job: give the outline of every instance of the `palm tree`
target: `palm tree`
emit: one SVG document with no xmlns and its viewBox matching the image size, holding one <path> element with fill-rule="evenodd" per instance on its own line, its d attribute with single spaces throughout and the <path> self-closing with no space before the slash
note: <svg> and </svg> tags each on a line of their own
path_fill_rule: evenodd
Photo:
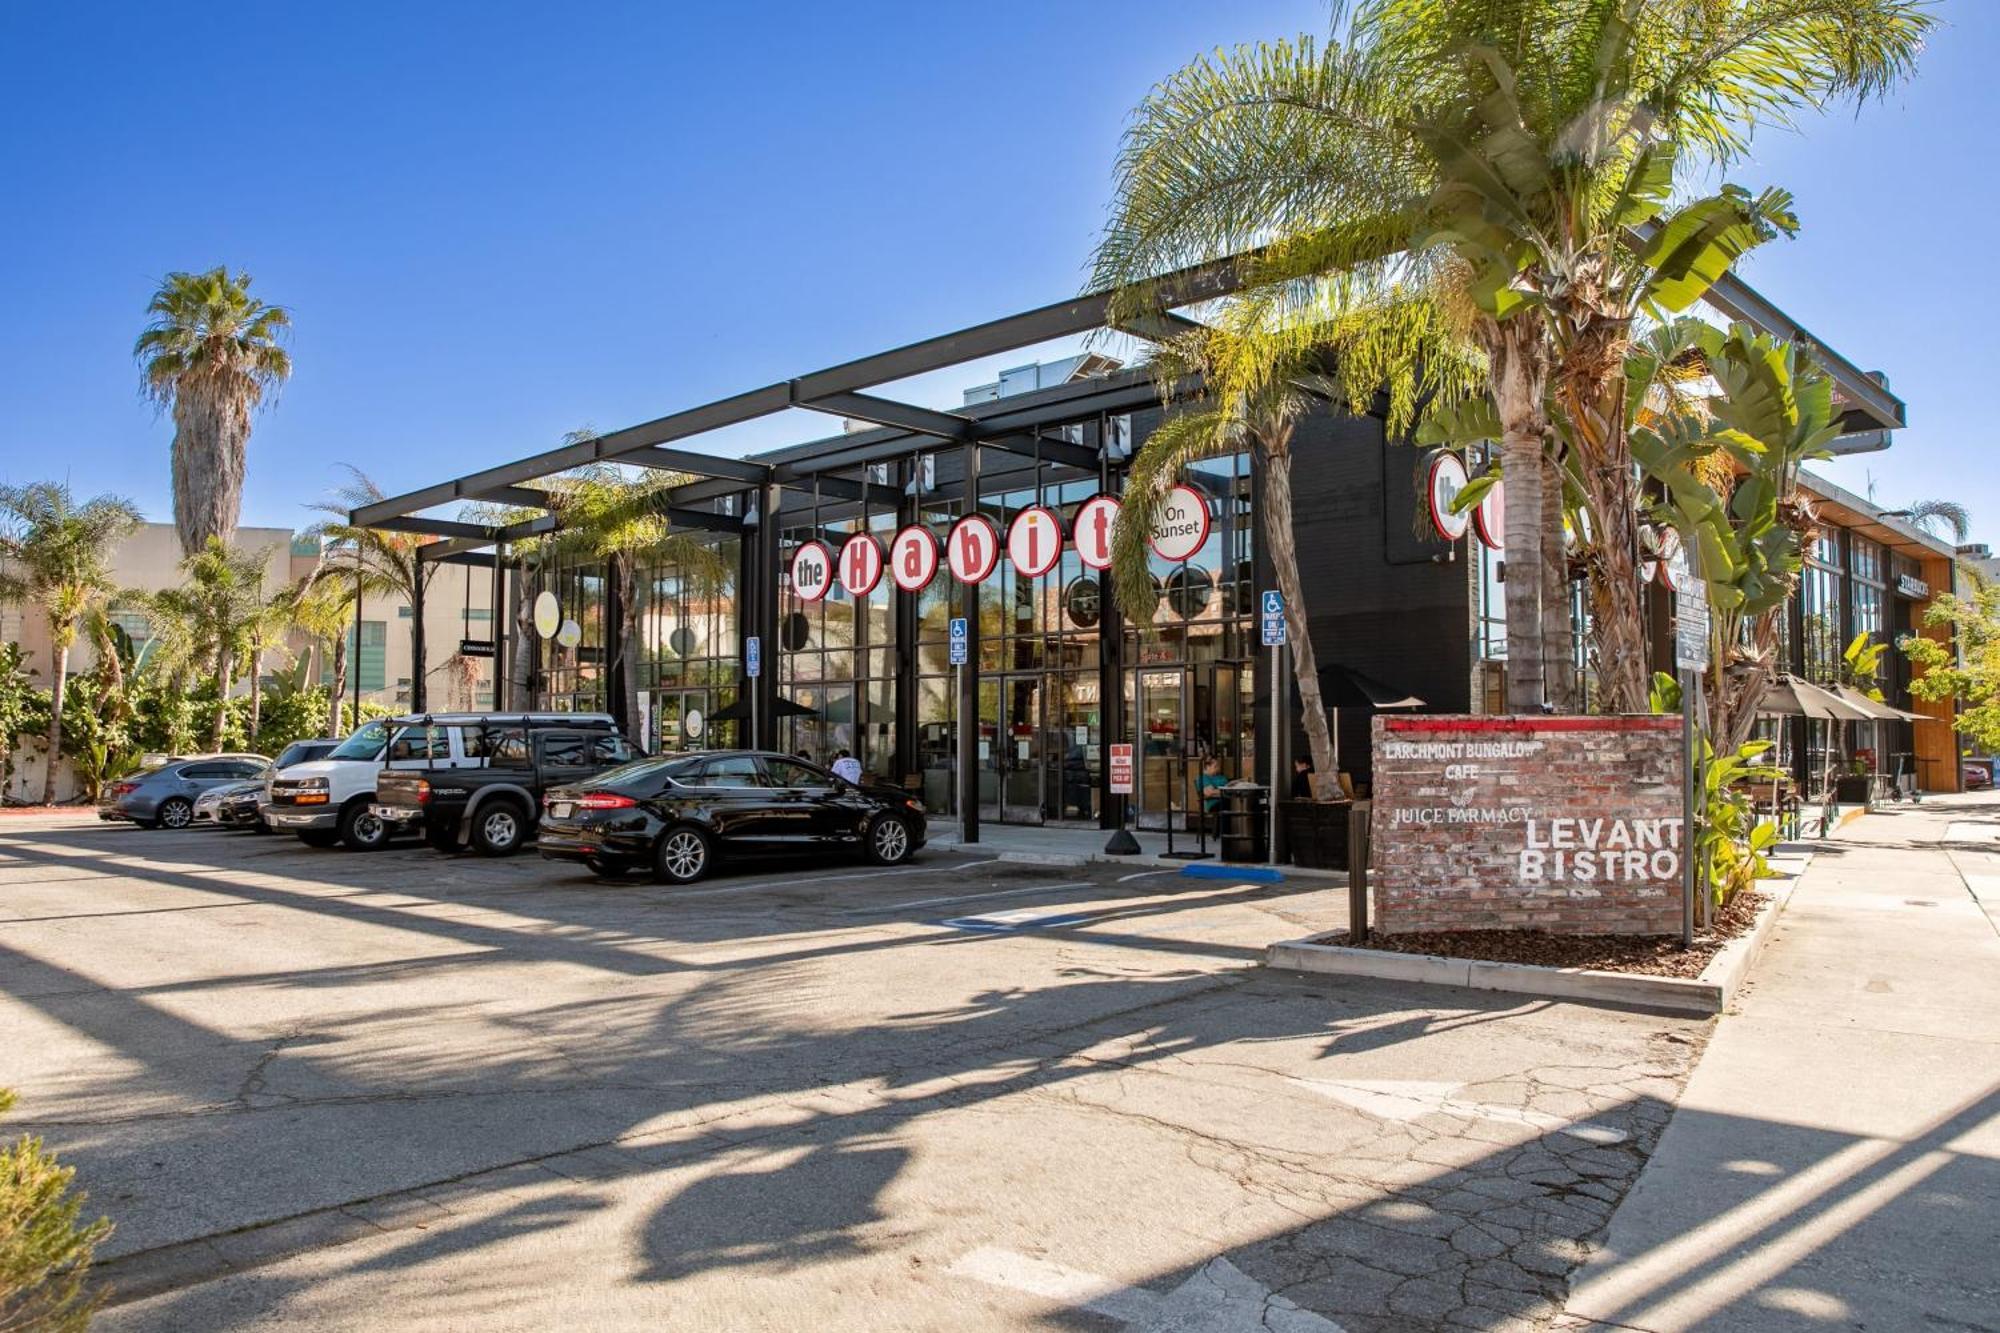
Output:
<svg viewBox="0 0 2000 1333">
<path fill-rule="evenodd" d="M 1755 197 L 1732 187 L 1675 208 L 1675 186 L 1685 175 L 1738 157 L 1757 124 L 1787 123 L 1801 110 L 1882 92 L 1909 70 L 1931 21 L 1920 0 L 1639 0 L 1585 5 L 1560 0 L 1369 0 L 1351 13 L 1336 9 L 1336 40 L 1261 45 L 1199 59 L 1156 88 L 1141 106 L 1121 151 L 1112 220 L 1097 255 L 1097 283 L 1120 288 L 1119 316 L 1133 324 L 1152 312 L 1154 278 L 1183 266 L 1239 254 L 1250 300 L 1277 304 L 1332 295 L 1360 316 L 1337 348 L 1390 378 L 1393 431 L 1419 401 L 1396 387 L 1439 348 L 1431 334 L 1463 334 L 1481 350 L 1508 489 L 1506 538 L 1509 706 L 1520 711 L 1549 699 L 1544 647 L 1568 604 L 1551 569 L 1561 505 L 1544 500 L 1559 475 L 1576 486 L 1589 519 L 1593 636 L 1601 703 L 1609 712 L 1643 709 L 1647 679 L 1636 581 L 1637 503 L 1626 431 L 1624 360 L 1642 309 L 1684 310 L 1747 248 L 1795 225 L 1782 191 Z"/>
<path fill-rule="evenodd" d="M 308 529 L 308 534 L 333 544 L 338 550 L 325 568 L 331 569 L 344 558 L 360 571 L 348 570 L 346 575 L 358 578 L 362 594 L 398 597 L 410 608 L 412 711 L 421 712 L 427 708 L 427 650 L 425 638 L 425 602 L 439 565 L 418 556 L 429 540 L 423 536 L 355 526 L 348 521 L 350 511 L 386 498 L 379 486 L 358 468 L 346 464 L 350 482 L 335 489 L 330 497 L 309 507 L 332 517 Z"/>
<path fill-rule="evenodd" d="M 322 545 L 320 563 L 278 600 L 291 627 L 305 633 L 317 646 L 326 648 L 329 658 L 327 697 L 327 736 L 342 735 L 343 705 L 349 662 L 349 638 L 355 619 L 355 601 L 367 582 L 353 560 L 329 559 L 332 549 Z"/>
<path fill-rule="evenodd" d="M 44 482 L 20 486 L 0 486 L 0 599 L 36 602 L 48 621 L 52 662 L 50 715 L 42 803 L 52 803 L 62 740 L 62 717 L 69 654 L 87 617 L 116 592 L 109 566 L 112 550 L 144 522 L 135 505 L 118 496 L 103 494 L 79 505 L 65 483 Z"/>
<path fill-rule="evenodd" d="M 212 748 L 220 750 L 224 742 L 228 705 L 238 666 L 256 659 L 268 635 L 271 616 L 263 590 L 265 554 L 238 552 L 212 536 L 202 550 L 182 561 L 183 584 L 147 595 L 145 607 L 155 630 L 162 667 L 183 676 L 204 666 L 212 670 L 219 689 L 211 736 Z"/>
<path fill-rule="evenodd" d="M 1971 532 L 1971 515 L 1964 505 L 1952 500 L 1931 499 L 1917 501 L 1908 506 L 1901 515 L 1910 525 L 1933 535 L 1949 533 L 1955 542 L 1964 543 Z"/>
<path fill-rule="evenodd" d="M 251 275 L 218 267 L 203 273 L 171 272 L 153 295 L 146 310 L 152 318 L 135 343 L 134 355 L 141 362 L 144 394 L 173 413 L 172 473 L 176 530 L 185 556 L 200 554 L 211 537 L 232 544 L 238 522 L 252 412 L 291 375 L 291 359 L 279 342 L 291 325 L 289 312 L 250 295 Z"/>
</svg>

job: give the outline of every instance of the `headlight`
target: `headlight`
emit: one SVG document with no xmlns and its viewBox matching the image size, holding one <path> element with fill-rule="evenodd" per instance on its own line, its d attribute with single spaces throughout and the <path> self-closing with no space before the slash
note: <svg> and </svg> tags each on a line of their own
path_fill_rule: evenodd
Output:
<svg viewBox="0 0 2000 1333">
<path fill-rule="evenodd" d="M 321 790 L 327 789 L 329 785 L 328 779 L 323 776 L 295 780 L 294 784 L 297 789 L 304 790 L 308 789 Z"/>
</svg>

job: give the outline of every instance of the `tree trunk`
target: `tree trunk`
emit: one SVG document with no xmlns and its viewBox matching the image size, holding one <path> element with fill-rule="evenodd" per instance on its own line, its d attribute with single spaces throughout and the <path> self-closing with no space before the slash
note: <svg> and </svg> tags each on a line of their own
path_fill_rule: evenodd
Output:
<svg viewBox="0 0 2000 1333">
<path fill-rule="evenodd" d="M 1595 316 L 1570 341 L 1565 361 L 1577 369 L 1564 377 L 1559 396 L 1573 430 L 1592 535 L 1589 563 L 1593 662 L 1596 670 L 1597 710 L 1611 715 L 1649 711 L 1649 637 L 1640 588 L 1637 486 L 1625 426 L 1624 355 L 1630 349 L 1626 322 L 1607 316 Z"/>
<path fill-rule="evenodd" d="M 329 700 L 327 735 L 333 738 L 342 735 L 341 718 L 348 666 L 348 646 L 346 634 L 335 637 L 332 653 L 332 675 Z"/>
<path fill-rule="evenodd" d="M 520 594 L 517 600 L 515 615 L 515 635 L 507 660 L 509 676 L 507 686 L 508 707 L 518 711 L 530 711 L 535 707 L 531 688 L 535 654 L 538 650 L 538 636 L 533 623 L 534 596 L 527 588 L 526 567 L 523 563 L 520 573 Z"/>
<path fill-rule="evenodd" d="M 1503 322 L 1483 321 L 1481 332 L 1489 358 L 1489 390 L 1502 427 L 1501 454 L 1506 490 L 1504 513 L 1505 577 L 1503 587 L 1507 637 L 1506 702 L 1509 713 L 1538 713 L 1550 699 L 1547 676 L 1542 573 L 1546 498 L 1546 370 L 1533 320 L 1519 318 Z"/>
<path fill-rule="evenodd" d="M 232 682 L 232 669 L 231 654 L 226 649 L 217 651 L 216 670 L 218 685 L 218 697 L 211 738 L 211 750 L 218 752 L 223 748 L 228 704 Z"/>
<path fill-rule="evenodd" d="M 1545 675 L 1550 705 L 1560 714 L 1582 713 L 1584 705 L 1576 659 L 1576 637 L 1565 539 L 1562 466 L 1551 457 L 1544 466 L 1544 517 L 1539 574 Z"/>
<path fill-rule="evenodd" d="M 1316 792 L 1338 792 L 1337 757 L 1320 688 L 1316 658 L 1298 565 L 1293 513 L 1289 446 L 1290 428 L 1275 438 L 1262 438 L 1264 469 L 1262 507 L 1266 543 L 1277 582 L 1285 600 L 1285 612 L 1301 707 L 1301 720 L 1307 735 L 1317 781 Z"/>
<path fill-rule="evenodd" d="M 263 649 L 259 647 L 253 650 L 251 662 L 249 734 L 253 742 L 261 728 L 261 685 Z"/>
<path fill-rule="evenodd" d="M 614 556 L 614 572 L 620 599 L 619 641 L 617 659 L 618 677 L 622 685 L 623 723 L 626 736 L 641 744 L 645 743 L 640 734 L 640 711 L 638 703 L 637 644 L 639 629 L 639 609 L 636 603 L 637 572 L 636 561 L 629 556 Z"/>
<path fill-rule="evenodd" d="M 66 691 L 69 647 L 60 643 L 60 635 L 54 636 L 58 641 L 52 648 L 51 716 L 47 736 L 47 755 L 41 804 L 53 805 L 57 774 L 60 763 L 62 734 L 62 715 Z"/>
</svg>

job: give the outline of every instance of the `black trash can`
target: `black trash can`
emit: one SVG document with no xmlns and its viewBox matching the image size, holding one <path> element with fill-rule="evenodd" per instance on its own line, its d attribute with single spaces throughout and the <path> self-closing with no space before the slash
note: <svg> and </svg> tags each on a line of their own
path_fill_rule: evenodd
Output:
<svg viewBox="0 0 2000 1333">
<path fill-rule="evenodd" d="M 1268 788 L 1251 784 L 1232 784 L 1221 789 L 1222 807 L 1217 816 L 1220 824 L 1220 859 L 1225 862 L 1260 863 L 1269 861 L 1269 827 Z"/>
</svg>

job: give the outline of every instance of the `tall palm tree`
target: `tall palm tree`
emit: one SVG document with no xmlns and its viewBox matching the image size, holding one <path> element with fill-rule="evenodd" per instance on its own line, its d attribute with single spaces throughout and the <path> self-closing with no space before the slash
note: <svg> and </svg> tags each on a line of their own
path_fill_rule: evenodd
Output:
<svg viewBox="0 0 2000 1333">
<path fill-rule="evenodd" d="M 1353 329 L 1346 350 L 1393 371 L 1433 354 L 1422 329 L 1465 330 L 1482 351 L 1508 489 L 1506 541 L 1509 705 L 1519 711 L 1549 699 L 1545 646 L 1568 603 L 1550 570 L 1559 507 L 1545 502 L 1558 463 L 1579 489 L 1588 515 L 1593 643 L 1602 705 L 1611 712 L 1644 708 L 1646 680 L 1636 571 L 1638 502 L 1626 433 L 1624 362 L 1640 310 L 1684 310 L 1747 248 L 1795 225 L 1782 191 L 1755 197 L 1733 187 L 1677 206 L 1676 186 L 1700 170 L 1735 159 L 1758 124 L 1787 123 L 1804 109 L 1880 93 L 1909 71 L 1931 20 L 1920 0 L 1368 0 L 1350 12 L 1337 6 L 1334 40 L 1259 45 L 1200 59 L 1156 87 L 1141 106 L 1120 154 L 1112 220 L 1097 255 L 1096 281 L 1121 289 L 1120 315 L 1133 322 L 1151 312 L 1153 278 L 1183 266 L 1241 253 L 1248 282 L 1284 294 L 1330 285 L 1380 316 Z M 1447 314 L 1411 322 L 1425 303 Z"/>
<path fill-rule="evenodd" d="M 183 584 L 147 595 L 145 606 L 156 633 L 162 667 L 181 674 L 205 667 L 213 671 L 219 691 L 211 733 L 212 748 L 220 750 L 224 742 L 229 702 L 238 667 L 254 661 L 268 633 L 270 612 L 263 588 L 266 555 L 237 551 L 213 536 L 199 552 L 182 560 Z"/>
<path fill-rule="evenodd" d="M 420 535 L 353 526 L 347 519 L 351 511 L 386 498 L 379 486 L 358 468 L 344 464 L 351 480 L 335 489 L 329 498 L 308 507 L 331 516 L 307 531 L 337 549 L 327 568 L 345 558 L 357 566 L 363 594 L 397 597 L 410 608 L 411 684 L 411 710 L 419 712 L 426 710 L 428 668 L 425 609 L 428 593 L 439 565 L 419 558 L 419 551 L 430 540 Z"/>
<path fill-rule="evenodd" d="M 329 666 L 327 690 L 327 736 L 342 735 L 343 704 L 349 665 L 349 638 L 355 619 L 355 604 L 358 594 L 367 588 L 367 580 L 352 559 L 342 560 L 331 548 L 322 544 L 320 563 L 282 596 L 280 603 L 291 626 L 306 634 L 316 647 L 322 647 L 328 652 Z"/>
<path fill-rule="evenodd" d="M 291 326 L 289 311 L 251 296 L 249 274 L 218 267 L 202 273 L 169 273 L 146 306 L 151 320 L 133 347 L 142 369 L 143 393 L 173 414 L 172 478 L 176 529 L 184 556 L 200 554 L 211 537 L 231 545 L 238 523 L 253 411 L 292 374 L 291 358 L 280 342 Z"/>
<path fill-rule="evenodd" d="M 42 803 L 53 802 L 62 738 L 62 716 L 69 657 L 82 624 L 117 591 L 109 568 L 113 549 L 140 526 L 144 519 L 130 501 L 105 493 L 79 505 L 66 484 L 47 482 L 18 486 L 0 486 L 0 599 L 35 602 L 47 618 L 51 651 L 51 707 Z"/>
</svg>

